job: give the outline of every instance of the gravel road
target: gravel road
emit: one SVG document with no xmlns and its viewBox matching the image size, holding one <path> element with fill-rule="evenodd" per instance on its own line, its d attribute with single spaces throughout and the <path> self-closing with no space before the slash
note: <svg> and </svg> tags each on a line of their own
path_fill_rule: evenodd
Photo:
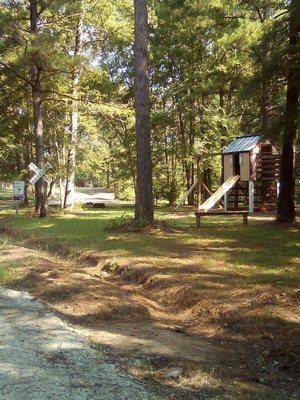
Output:
<svg viewBox="0 0 300 400">
<path fill-rule="evenodd" d="M 145 386 L 131 376 L 122 371 L 106 356 L 96 349 L 92 348 L 86 340 L 77 333 L 66 323 L 52 313 L 41 303 L 28 294 L 4 288 L 0 289 L 0 400 L 103 400 L 127 400 L 146 400 L 166 399 Z"/>
</svg>

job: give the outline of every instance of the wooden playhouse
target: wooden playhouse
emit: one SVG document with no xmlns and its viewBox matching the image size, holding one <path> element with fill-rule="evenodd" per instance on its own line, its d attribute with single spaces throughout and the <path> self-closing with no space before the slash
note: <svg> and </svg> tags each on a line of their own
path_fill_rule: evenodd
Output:
<svg viewBox="0 0 300 400">
<path fill-rule="evenodd" d="M 193 186 L 197 186 L 197 210 L 195 211 L 196 221 L 196 226 L 200 226 L 200 217 L 219 214 L 224 215 L 229 215 L 238 214 L 242 215 L 244 223 L 247 223 L 248 214 L 257 211 L 271 211 L 276 209 L 279 186 L 280 166 L 282 159 L 281 153 L 277 149 L 270 141 L 266 140 L 260 135 L 237 136 L 221 153 L 222 161 L 222 172 L 221 185 L 214 194 L 211 193 L 202 181 L 201 176 L 201 161 L 205 156 L 199 153 L 196 158 L 197 162 L 197 178 Z M 300 177 L 300 152 L 295 151 L 295 178 Z M 201 195 L 203 189 L 209 193 L 210 197 L 202 204 Z M 190 190 L 194 190 L 192 186 Z"/>
<path fill-rule="evenodd" d="M 251 135 L 247 136 L 241 136 L 234 139 L 222 153 L 222 183 L 226 182 L 231 176 L 239 176 L 239 178 L 234 186 L 228 190 L 224 197 L 224 210 L 239 210 L 246 209 L 250 212 L 259 211 L 268 211 L 276 208 L 278 183 L 279 177 L 281 156 L 276 147 L 268 141 L 264 140 L 261 135 Z"/>
<path fill-rule="evenodd" d="M 282 160 L 281 154 L 278 150 L 269 140 L 265 140 L 262 135 L 237 136 L 221 153 L 222 161 L 222 170 L 221 185 L 213 194 L 208 188 L 202 180 L 202 162 L 206 156 L 205 154 L 197 154 L 196 158 L 197 168 L 197 178 L 176 207 L 175 210 L 182 204 L 190 193 L 196 188 L 197 194 L 196 226 L 200 226 L 200 217 L 219 214 L 226 215 L 239 214 L 243 216 L 244 223 L 247 223 L 248 214 L 257 211 L 271 211 L 276 209 L 279 187 L 280 167 Z M 295 178 L 300 178 L 300 152 L 295 150 Z M 206 191 L 210 197 L 202 203 L 202 192 Z M 219 155 L 221 154 L 209 154 L 210 157 Z"/>
</svg>

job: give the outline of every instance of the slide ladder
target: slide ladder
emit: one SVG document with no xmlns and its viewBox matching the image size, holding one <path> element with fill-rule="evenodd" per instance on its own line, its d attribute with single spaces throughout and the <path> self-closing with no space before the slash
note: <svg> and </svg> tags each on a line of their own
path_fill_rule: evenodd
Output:
<svg viewBox="0 0 300 400">
<path fill-rule="evenodd" d="M 207 211 L 211 209 L 217 202 L 221 200 L 221 199 L 236 183 L 239 180 L 240 176 L 238 175 L 232 175 L 224 182 L 220 188 L 218 188 L 216 192 L 210 197 L 199 207 L 199 211 Z"/>
</svg>

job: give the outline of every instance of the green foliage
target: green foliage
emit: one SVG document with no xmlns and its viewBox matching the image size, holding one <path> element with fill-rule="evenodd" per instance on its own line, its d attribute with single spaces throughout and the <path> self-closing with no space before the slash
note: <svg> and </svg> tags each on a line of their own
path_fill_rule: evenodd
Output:
<svg viewBox="0 0 300 400">
<path fill-rule="evenodd" d="M 287 24 L 286 3 L 282 1 L 268 1 L 263 3 L 227 1 L 189 1 L 152 1 L 152 18 L 151 53 L 152 71 L 154 150 L 155 182 L 161 182 L 167 194 L 172 188 L 174 176 L 178 185 L 191 184 L 195 171 L 193 154 L 201 152 L 206 158 L 204 168 L 213 165 L 211 180 L 217 184 L 220 179 L 220 168 L 214 168 L 221 163 L 210 157 L 210 153 L 217 153 L 236 136 L 243 134 L 261 133 L 279 143 L 282 131 L 282 115 L 284 107 L 285 81 L 285 56 L 287 37 Z M 262 130 L 262 103 L 265 95 L 269 125 Z"/>
<path fill-rule="evenodd" d="M 172 205 L 195 178 L 195 154 L 200 152 L 205 156 L 203 176 L 212 187 L 217 186 L 220 180 L 220 161 L 210 153 L 218 153 L 238 134 L 262 133 L 280 145 L 282 133 L 282 117 L 284 109 L 287 62 L 287 3 L 279 0 L 269 0 L 264 2 L 227 0 L 175 0 L 162 1 L 150 0 L 149 4 L 152 119 L 152 150 L 154 173 L 154 193 L 156 197 L 168 200 Z M 0 86 L 0 180 L 29 179 L 28 165 L 35 157 L 34 139 L 32 132 L 31 90 L 29 83 L 29 62 L 31 54 L 38 52 L 38 61 L 42 68 L 44 134 L 47 160 L 54 166 L 49 175 L 58 182 L 66 179 L 70 136 L 71 111 L 76 100 L 79 116 L 79 133 L 76 145 L 77 155 L 76 183 L 111 187 L 119 197 L 133 198 L 135 177 L 134 87 L 133 46 L 133 2 L 128 0 L 102 1 L 85 0 L 83 21 L 84 43 L 81 55 L 74 58 L 75 36 L 78 17 L 82 1 L 57 0 L 46 2 L 41 17 L 38 40 L 29 33 L 29 2 L 8 0 L 0 3 Z M 80 67 L 77 99 L 72 99 L 72 73 Z M 268 124 L 262 132 L 262 102 L 265 97 Z"/>
</svg>

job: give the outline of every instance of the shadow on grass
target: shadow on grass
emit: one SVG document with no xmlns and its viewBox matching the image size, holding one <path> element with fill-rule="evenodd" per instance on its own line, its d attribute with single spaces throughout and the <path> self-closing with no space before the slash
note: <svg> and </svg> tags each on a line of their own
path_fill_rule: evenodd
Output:
<svg viewBox="0 0 300 400">
<path fill-rule="evenodd" d="M 242 274 L 240 276 L 251 275 L 249 282 L 264 285 L 268 283 L 278 285 L 297 286 L 300 282 L 300 275 L 297 268 L 299 253 L 297 246 L 299 239 L 299 231 L 295 228 L 286 228 L 268 223 L 254 223 L 246 227 L 241 225 L 239 220 L 234 218 L 228 223 L 227 219 L 220 218 L 219 223 L 224 223 L 224 226 L 204 226 L 199 230 L 189 228 L 185 231 L 175 232 L 158 232 L 146 235 L 137 233 L 126 233 L 107 230 L 113 221 L 121 215 L 128 216 L 133 212 L 130 208 L 123 209 L 107 209 L 95 212 L 89 211 L 80 216 L 70 215 L 49 218 L 44 220 L 20 217 L 14 219 L 12 230 L 19 231 L 22 235 L 37 239 L 36 243 L 43 242 L 42 246 L 66 255 L 71 251 L 94 250 L 102 253 L 104 260 L 109 257 L 125 257 L 150 263 L 154 261 L 155 266 L 180 265 L 179 258 L 185 261 L 181 264 L 193 264 L 197 262 L 201 266 L 212 266 L 216 263 L 223 263 L 233 273 Z M 0 222 L 2 226 L 9 224 L 10 220 L 1 218 Z M 182 227 L 180 220 L 176 226 Z M 159 215 L 164 215 L 161 210 Z M 192 217 L 189 222 L 194 222 Z"/>
</svg>

